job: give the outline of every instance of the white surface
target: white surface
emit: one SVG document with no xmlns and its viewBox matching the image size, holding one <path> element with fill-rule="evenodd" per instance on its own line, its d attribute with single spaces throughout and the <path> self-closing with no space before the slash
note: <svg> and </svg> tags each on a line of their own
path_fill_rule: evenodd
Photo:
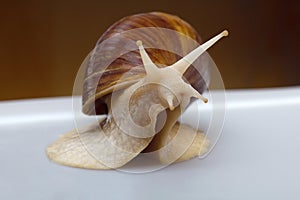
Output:
<svg viewBox="0 0 300 200">
<path fill-rule="evenodd" d="M 130 174 L 117 171 L 101 171 L 85 170 L 60 166 L 49 161 L 44 152 L 47 145 L 58 138 L 58 136 L 74 127 L 71 98 L 43 99 L 0 103 L 0 199 L 101 199 L 237 199 L 244 199 L 300 199 L 300 193 L 300 133 L 300 87 L 289 88 L 231 91 L 227 91 L 227 101 L 226 118 L 222 135 L 219 141 L 211 153 L 204 160 L 194 159 L 185 163 L 176 164 L 155 172 L 143 174 Z M 202 108 L 203 116 L 208 111 Z M 193 116 L 192 109 L 188 114 Z"/>
</svg>

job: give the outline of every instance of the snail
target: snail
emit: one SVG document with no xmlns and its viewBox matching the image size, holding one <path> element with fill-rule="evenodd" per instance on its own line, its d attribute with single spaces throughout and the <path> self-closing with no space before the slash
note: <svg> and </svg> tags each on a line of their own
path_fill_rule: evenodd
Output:
<svg viewBox="0 0 300 200">
<path fill-rule="evenodd" d="M 199 99 L 207 103 L 206 98 L 201 95 L 207 87 L 204 75 L 208 69 L 204 62 L 200 64 L 200 70 L 192 65 L 206 50 L 221 38 L 228 35 L 227 31 L 222 32 L 202 45 L 196 46 L 202 41 L 194 28 L 186 22 L 176 16 L 159 12 L 153 12 L 133 15 L 124 18 L 114 24 L 101 36 L 86 62 L 87 66 L 83 85 L 82 104 L 82 112 L 88 115 L 96 115 L 105 114 L 106 118 L 100 122 L 79 130 L 75 130 L 63 135 L 46 149 L 46 153 L 50 159 L 58 163 L 69 166 L 92 169 L 114 169 L 122 167 L 142 152 L 157 152 L 160 162 L 167 164 L 190 159 L 207 151 L 209 143 L 202 132 L 176 121 L 193 99 Z M 176 49 L 176 53 L 168 51 L 169 47 Z M 191 42 L 182 39 L 181 36 L 190 38 Z M 152 48 L 159 44 L 161 48 Z"/>
</svg>

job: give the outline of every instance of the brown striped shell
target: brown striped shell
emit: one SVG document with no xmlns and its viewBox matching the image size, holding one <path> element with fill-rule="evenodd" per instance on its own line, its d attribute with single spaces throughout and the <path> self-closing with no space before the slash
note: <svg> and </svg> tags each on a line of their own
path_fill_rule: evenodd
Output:
<svg viewBox="0 0 300 200">
<path fill-rule="evenodd" d="M 88 59 L 83 88 L 82 102 L 83 106 L 83 112 L 88 115 L 99 114 L 107 114 L 108 110 L 105 101 L 114 90 L 123 89 L 136 82 L 145 76 L 145 70 L 138 50 L 135 44 L 136 40 L 141 40 L 147 46 L 153 46 L 152 43 L 158 43 L 167 48 L 160 49 L 152 48 L 147 48 L 146 50 L 151 59 L 157 66 L 162 67 L 171 65 L 177 61 L 183 56 L 162 49 L 167 49 L 170 44 L 175 48 L 180 50 L 180 54 L 184 56 L 197 46 L 201 41 L 200 37 L 192 26 L 178 17 L 173 15 L 159 12 L 152 12 L 150 13 L 145 13 L 129 16 L 122 19 L 111 26 L 100 38 Z M 187 44 L 179 38 L 170 38 L 163 34 L 157 34 L 148 29 L 147 31 L 137 31 L 126 34 L 126 31 L 132 30 L 136 30 L 143 27 L 150 27 L 163 28 L 179 32 L 189 37 L 195 41 L 195 45 Z M 207 87 L 204 80 L 195 67 L 190 67 L 185 73 L 184 77 L 196 90 L 202 93 Z M 129 50 L 124 54 L 120 49 L 128 47 Z M 125 77 L 123 75 L 127 73 Z"/>
</svg>

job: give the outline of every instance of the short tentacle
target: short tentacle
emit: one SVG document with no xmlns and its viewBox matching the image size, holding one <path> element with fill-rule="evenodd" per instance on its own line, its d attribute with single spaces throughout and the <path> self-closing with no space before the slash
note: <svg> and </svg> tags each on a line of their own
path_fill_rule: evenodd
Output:
<svg viewBox="0 0 300 200">
<path fill-rule="evenodd" d="M 144 67 L 146 71 L 147 75 L 152 75 L 150 74 L 154 72 L 153 71 L 157 70 L 157 66 L 153 63 L 151 59 L 145 50 L 143 46 L 142 41 L 138 40 L 136 43 L 139 48 L 139 50 L 142 60 Z"/>
</svg>

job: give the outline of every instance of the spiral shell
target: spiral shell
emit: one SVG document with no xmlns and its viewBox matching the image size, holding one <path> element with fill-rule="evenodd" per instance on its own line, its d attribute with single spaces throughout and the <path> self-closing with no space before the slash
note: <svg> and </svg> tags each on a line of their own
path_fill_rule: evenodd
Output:
<svg viewBox="0 0 300 200">
<path fill-rule="evenodd" d="M 153 46 L 152 43 L 159 43 L 167 49 L 171 46 L 179 50 L 181 55 L 185 55 L 201 43 L 200 37 L 191 25 L 176 16 L 159 12 L 153 12 L 149 13 L 145 13 L 129 16 L 122 19 L 114 24 L 101 36 L 96 45 L 89 58 L 86 71 L 83 88 L 83 112 L 90 115 L 97 114 L 107 114 L 108 110 L 106 105 L 105 100 L 113 91 L 123 89 L 136 82 L 145 76 L 145 71 L 140 54 L 136 48 L 135 42 L 140 39 L 147 46 Z M 148 48 L 146 50 L 153 63 L 160 67 L 168 66 L 179 60 L 182 56 L 162 49 Z M 203 78 L 196 68 L 191 66 L 184 74 L 184 78 L 198 91 L 202 93 L 207 87 Z M 174 37 L 170 38 L 166 35 L 162 34 L 155 34 L 149 29 L 127 34 L 126 31 L 130 30 L 134 30 L 145 27 L 162 28 L 176 31 L 192 39 L 194 43 L 187 43 L 182 39 Z M 136 49 L 119 55 L 120 47 L 130 47 L 130 43 L 125 41 L 132 41 L 132 45 Z M 196 67 L 204 68 L 205 62 Z M 127 76 L 123 77 L 126 72 Z"/>
</svg>

